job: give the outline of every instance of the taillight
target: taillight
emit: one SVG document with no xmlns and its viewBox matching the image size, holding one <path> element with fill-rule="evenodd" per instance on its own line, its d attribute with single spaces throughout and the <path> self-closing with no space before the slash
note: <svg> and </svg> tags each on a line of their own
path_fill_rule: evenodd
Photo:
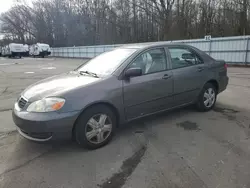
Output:
<svg viewBox="0 0 250 188">
<path fill-rule="evenodd" d="M 228 66 L 225 62 L 224 67 L 226 70 L 228 67 Z"/>
</svg>

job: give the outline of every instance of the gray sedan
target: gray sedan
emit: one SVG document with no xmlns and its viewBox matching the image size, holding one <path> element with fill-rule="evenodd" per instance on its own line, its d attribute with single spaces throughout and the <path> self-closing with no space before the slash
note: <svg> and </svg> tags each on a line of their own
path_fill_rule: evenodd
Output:
<svg viewBox="0 0 250 188">
<path fill-rule="evenodd" d="M 195 104 L 200 111 L 209 111 L 214 107 L 217 95 L 226 89 L 228 82 L 227 71 L 227 67 L 224 61 L 219 61 L 215 60 L 205 53 L 193 47 L 181 44 L 173 44 L 162 42 L 158 43 L 143 44 L 124 46 L 102 54 L 84 64 L 73 71 L 43 80 L 32 85 L 22 92 L 20 96 L 14 105 L 13 114 L 13 118 L 19 132 L 22 136 L 30 140 L 42 142 L 54 139 L 69 137 L 73 137 L 76 142 L 82 146 L 91 149 L 95 149 L 105 145 L 111 140 L 117 127 L 135 119 L 172 109 Z"/>
</svg>

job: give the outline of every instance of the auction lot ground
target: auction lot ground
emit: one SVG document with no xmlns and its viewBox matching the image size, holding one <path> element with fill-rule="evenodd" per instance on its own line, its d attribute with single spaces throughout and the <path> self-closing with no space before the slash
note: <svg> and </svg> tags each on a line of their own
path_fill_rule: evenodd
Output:
<svg viewBox="0 0 250 188">
<path fill-rule="evenodd" d="M 55 59 L 51 58 L 39 59 L 30 58 L 18 59 L 8 59 L 0 58 L 0 188 L 7 188 L 93 188 L 97 187 L 106 188 L 206 188 L 250 188 L 250 69 L 244 68 L 229 68 L 230 83 L 227 90 L 219 95 L 215 110 L 205 113 L 199 113 L 191 107 L 162 114 L 131 123 L 118 131 L 113 141 L 105 147 L 94 151 L 88 151 L 80 148 L 75 144 L 69 141 L 50 144 L 39 144 L 28 141 L 18 135 L 11 117 L 11 109 L 14 102 L 22 90 L 29 85 L 37 81 L 50 76 L 71 70 L 84 62 L 83 60 L 69 59 Z"/>
</svg>

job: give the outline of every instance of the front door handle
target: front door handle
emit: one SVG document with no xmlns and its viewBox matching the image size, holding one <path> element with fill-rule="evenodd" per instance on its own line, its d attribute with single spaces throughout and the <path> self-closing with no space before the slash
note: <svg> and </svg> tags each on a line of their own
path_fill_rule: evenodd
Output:
<svg viewBox="0 0 250 188">
<path fill-rule="evenodd" d="M 198 72 L 201 72 L 205 69 L 202 67 L 198 67 L 197 70 L 198 68 Z"/>
<path fill-rule="evenodd" d="M 164 79 L 168 79 L 172 77 L 172 75 L 166 74 L 161 78 Z"/>
</svg>

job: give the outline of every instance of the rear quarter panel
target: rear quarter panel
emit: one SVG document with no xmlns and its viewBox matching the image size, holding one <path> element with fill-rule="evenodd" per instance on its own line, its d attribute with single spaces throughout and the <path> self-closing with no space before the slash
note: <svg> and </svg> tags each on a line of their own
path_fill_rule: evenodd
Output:
<svg viewBox="0 0 250 188">
<path fill-rule="evenodd" d="M 227 68 L 225 68 L 225 61 L 223 60 L 215 60 L 212 65 L 212 69 L 213 69 L 215 73 L 216 81 L 217 81 L 219 86 L 219 90 L 218 93 L 219 93 L 225 90 L 228 84 L 229 79 L 227 75 Z"/>
<path fill-rule="evenodd" d="M 219 92 L 223 91 L 226 87 L 228 82 L 227 71 L 225 68 L 225 61 L 223 60 L 219 60 L 219 61 L 214 59 L 210 56 L 204 52 L 196 48 L 192 47 L 201 57 L 204 61 L 204 64 L 207 68 L 206 75 L 203 86 L 204 85 L 209 81 L 211 80 L 215 80 L 218 83 L 219 87 Z"/>
</svg>

